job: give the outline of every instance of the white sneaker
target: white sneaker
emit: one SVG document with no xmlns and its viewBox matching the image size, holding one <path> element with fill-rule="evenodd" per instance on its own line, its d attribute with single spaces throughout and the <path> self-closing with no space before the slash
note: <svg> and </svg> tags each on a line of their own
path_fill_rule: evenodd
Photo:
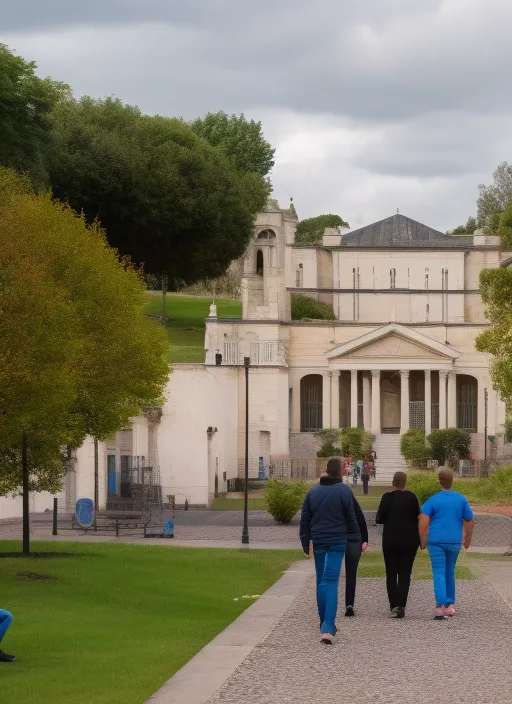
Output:
<svg viewBox="0 0 512 704">
<path fill-rule="evenodd" d="M 334 641 L 335 636 L 331 634 L 327 633 L 322 633 L 320 639 L 323 644 L 331 645 L 335 642 Z"/>
</svg>

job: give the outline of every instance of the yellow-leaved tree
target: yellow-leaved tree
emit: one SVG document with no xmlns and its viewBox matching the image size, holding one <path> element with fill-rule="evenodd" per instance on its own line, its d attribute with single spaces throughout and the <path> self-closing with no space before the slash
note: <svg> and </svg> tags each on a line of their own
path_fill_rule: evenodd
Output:
<svg viewBox="0 0 512 704">
<path fill-rule="evenodd" d="M 158 404 L 168 375 L 166 356 L 168 342 L 163 329 L 143 314 L 145 286 L 138 272 L 109 246 L 99 225 L 88 226 L 82 217 L 66 206 L 53 200 L 51 194 L 35 195 L 28 180 L 5 168 L 0 168 L 0 495 L 19 491 L 22 484 L 21 460 L 22 438 L 26 436 L 31 490 L 56 492 L 61 487 L 64 470 L 62 452 L 64 448 L 79 446 L 88 434 L 103 439 L 120 428 L 145 407 Z"/>
</svg>

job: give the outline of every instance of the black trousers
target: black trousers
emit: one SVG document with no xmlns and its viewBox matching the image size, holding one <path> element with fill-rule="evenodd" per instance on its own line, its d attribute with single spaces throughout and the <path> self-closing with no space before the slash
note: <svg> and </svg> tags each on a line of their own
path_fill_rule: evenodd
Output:
<svg viewBox="0 0 512 704">
<path fill-rule="evenodd" d="M 361 543 L 358 541 L 351 541 L 347 540 L 345 552 L 345 571 L 346 575 L 345 596 L 345 606 L 354 606 L 356 588 L 357 570 L 361 555 Z"/>
<path fill-rule="evenodd" d="M 407 600 L 410 586 L 412 570 L 418 547 L 413 548 L 397 549 L 383 548 L 383 552 L 386 571 L 386 581 L 388 597 L 391 609 L 398 607 L 406 608 Z"/>
</svg>

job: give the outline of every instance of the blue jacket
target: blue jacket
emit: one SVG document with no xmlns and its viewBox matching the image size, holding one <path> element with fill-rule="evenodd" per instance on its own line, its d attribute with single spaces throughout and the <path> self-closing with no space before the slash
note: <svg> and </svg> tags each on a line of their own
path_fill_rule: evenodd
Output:
<svg viewBox="0 0 512 704">
<path fill-rule="evenodd" d="M 343 483 L 332 480 L 332 483 L 322 483 L 312 488 L 306 496 L 302 509 L 300 527 L 300 540 L 305 553 L 309 553 L 309 542 L 319 545 L 325 545 L 346 544 L 347 535 L 361 539 L 361 535 L 358 523 L 356 519 L 353 494 L 351 489 Z"/>
</svg>

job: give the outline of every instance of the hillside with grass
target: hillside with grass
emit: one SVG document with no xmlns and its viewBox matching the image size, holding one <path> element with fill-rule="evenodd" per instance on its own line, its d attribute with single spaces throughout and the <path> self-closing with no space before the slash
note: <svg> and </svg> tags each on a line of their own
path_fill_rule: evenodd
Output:
<svg viewBox="0 0 512 704">
<path fill-rule="evenodd" d="M 199 363 L 204 362 L 204 347 L 205 319 L 208 315 L 212 299 L 203 297 L 172 295 L 166 295 L 165 315 L 166 319 L 165 325 L 169 340 L 169 363 Z M 242 312 L 242 305 L 241 301 L 229 299 L 216 299 L 218 318 L 241 318 Z M 150 315 L 163 316 L 163 298 L 160 292 L 154 293 L 148 292 L 145 312 Z"/>
</svg>

